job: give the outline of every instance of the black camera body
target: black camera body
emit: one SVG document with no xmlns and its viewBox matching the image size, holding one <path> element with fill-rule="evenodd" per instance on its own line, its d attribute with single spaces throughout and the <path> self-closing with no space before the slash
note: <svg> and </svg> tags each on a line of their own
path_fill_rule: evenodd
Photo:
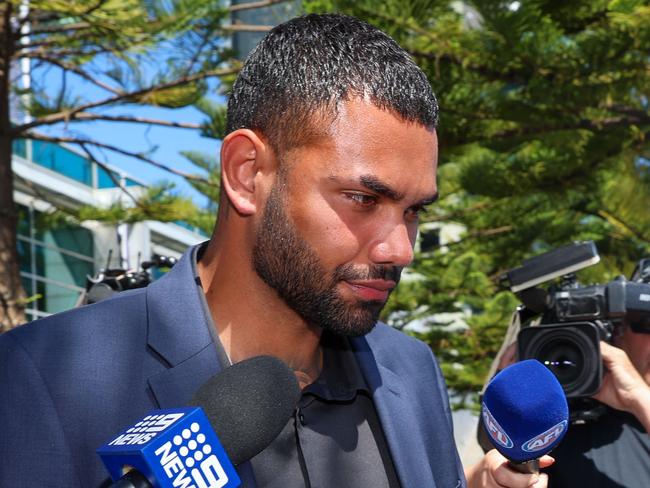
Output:
<svg viewBox="0 0 650 488">
<path fill-rule="evenodd" d="M 612 342 L 615 333 L 622 325 L 629 325 L 634 332 L 650 333 L 650 259 L 641 260 L 630 280 L 621 276 L 605 284 L 583 286 L 578 283 L 573 272 L 596 263 L 600 260 L 594 243 L 590 241 L 578 243 L 551 251 L 524 262 L 522 266 L 507 273 L 504 277 L 522 302 L 518 310 L 521 327 L 518 336 L 518 360 L 537 359 L 548 367 L 558 378 L 574 410 L 581 409 L 580 405 L 590 405 L 585 399 L 592 396 L 600 389 L 603 372 L 599 341 Z M 559 278 L 559 282 L 545 290 L 537 285 Z M 531 325 L 532 319 L 540 317 L 536 324 Z"/>
<path fill-rule="evenodd" d="M 148 286 L 152 281 L 152 277 L 149 270 L 153 268 L 172 268 L 177 261 L 176 257 L 164 256 L 155 254 L 151 260 L 142 262 L 139 269 L 128 270 L 120 268 L 111 268 L 107 267 L 101 270 L 93 277 L 87 276 L 86 283 L 86 290 L 83 296 L 82 304 L 90 304 L 98 302 L 110 297 L 119 292 Z M 110 262 L 111 252 L 107 261 Z"/>
</svg>

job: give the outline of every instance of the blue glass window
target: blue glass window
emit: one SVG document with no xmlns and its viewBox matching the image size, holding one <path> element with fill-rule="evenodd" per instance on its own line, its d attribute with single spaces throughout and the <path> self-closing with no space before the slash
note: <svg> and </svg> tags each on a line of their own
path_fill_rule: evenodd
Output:
<svg viewBox="0 0 650 488">
<path fill-rule="evenodd" d="M 78 154 L 64 147 L 57 144 L 41 141 L 32 141 L 32 158 L 33 162 L 57 172 L 84 184 L 92 186 L 92 166 L 90 161 Z"/>
</svg>

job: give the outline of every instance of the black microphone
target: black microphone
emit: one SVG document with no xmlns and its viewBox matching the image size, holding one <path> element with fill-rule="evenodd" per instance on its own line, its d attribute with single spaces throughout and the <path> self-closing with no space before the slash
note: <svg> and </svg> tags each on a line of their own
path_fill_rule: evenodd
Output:
<svg viewBox="0 0 650 488">
<path fill-rule="evenodd" d="M 226 488 L 239 486 L 239 479 L 233 467 L 250 459 L 267 447 L 280 433 L 295 410 L 301 391 L 294 374 L 281 360 L 270 356 L 258 356 L 234 364 L 213 377 L 200 387 L 190 402 L 191 407 L 154 411 L 97 450 L 115 482 L 113 488 L 159 488 L 194 484 L 200 487 L 220 486 Z"/>
<path fill-rule="evenodd" d="M 559 382 L 552 372 L 538 361 L 532 359 L 515 363 L 498 373 L 487 386 L 482 403 L 482 421 L 491 442 L 498 451 L 509 460 L 509 467 L 523 473 L 539 473 L 539 458 L 550 451 L 560 442 L 568 427 L 568 407 L 565 395 Z"/>
</svg>

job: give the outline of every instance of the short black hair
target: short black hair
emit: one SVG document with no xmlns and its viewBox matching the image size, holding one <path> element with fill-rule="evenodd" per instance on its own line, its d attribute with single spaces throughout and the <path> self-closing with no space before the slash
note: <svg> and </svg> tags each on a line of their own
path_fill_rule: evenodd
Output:
<svg viewBox="0 0 650 488">
<path fill-rule="evenodd" d="M 241 128 L 258 130 L 267 138 L 276 152 L 286 151 L 305 143 L 325 129 L 316 126 L 315 119 L 334 121 L 339 103 L 358 97 L 367 98 L 379 108 L 392 111 L 405 120 L 418 123 L 433 131 L 437 123 L 438 104 L 426 76 L 404 49 L 382 31 L 357 18 L 339 14 L 310 14 L 292 19 L 272 29 L 250 54 L 234 84 L 228 104 L 226 133 Z"/>
</svg>

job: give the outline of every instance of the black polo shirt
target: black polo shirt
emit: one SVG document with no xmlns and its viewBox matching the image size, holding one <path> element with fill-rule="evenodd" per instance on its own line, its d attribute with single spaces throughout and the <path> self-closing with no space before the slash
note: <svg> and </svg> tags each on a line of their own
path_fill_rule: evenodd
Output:
<svg viewBox="0 0 650 488">
<path fill-rule="evenodd" d="M 297 487 L 318 488 L 399 488 L 400 486 L 382 429 L 367 385 L 360 371 L 347 338 L 324 332 L 321 341 L 323 352 L 323 369 L 316 381 L 304 389 L 296 411 L 277 438 L 263 451 L 251 460 L 257 484 L 261 488 L 290 488 Z M 200 295 L 208 324 L 223 368 L 229 366 L 230 362 L 217 335 L 202 289 Z M 196 264 L 205 246 L 199 246 L 192 261 L 196 283 L 201 286 Z"/>
</svg>

